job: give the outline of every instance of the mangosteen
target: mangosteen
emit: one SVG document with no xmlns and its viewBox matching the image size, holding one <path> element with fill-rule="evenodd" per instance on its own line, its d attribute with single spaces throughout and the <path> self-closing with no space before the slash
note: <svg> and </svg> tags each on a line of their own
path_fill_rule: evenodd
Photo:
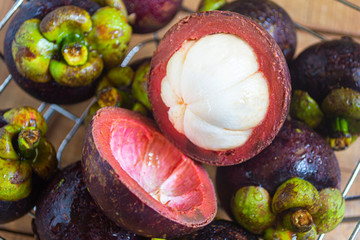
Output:
<svg viewBox="0 0 360 240">
<path fill-rule="evenodd" d="M 195 160 L 214 165 L 231 165 L 240 163 L 256 155 L 270 144 L 282 125 L 287 114 L 291 91 L 289 70 L 285 59 L 279 47 L 267 31 L 254 21 L 237 13 L 226 11 L 210 11 L 193 14 L 182 19 L 165 34 L 152 58 L 148 86 L 149 99 L 152 106 L 154 117 L 160 129 L 169 140 L 189 157 Z"/>
<path fill-rule="evenodd" d="M 148 239 L 122 229 L 117 226 L 104 215 L 91 197 L 83 180 L 83 175 L 80 160 L 58 171 L 52 178 L 46 187 L 37 204 L 35 216 L 35 220 L 33 220 L 33 227 L 35 235 L 38 240 L 58 239 L 65 240 L 78 240 L 83 239 L 100 240 L 143 240 Z"/>
<path fill-rule="evenodd" d="M 20 87 L 34 97 L 42 101 L 59 104 L 69 104 L 79 102 L 90 98 L 94 93 L 96 86 L 104 68 L 110 68 L 120 63 L 124 57 L 131 34 L 131 28 L 127 21 L 126 16 L 118 9 L 107 6 L 100 8 L 99 5 L 89 0 L 82 1 L 76 0 L 50 0 L 33 0 L 26 3 L 14 17 L 9 26 L 5 39 L 5 61 L 14 80 Z"/>
<path fill-rule="evenodd" d="M 57 166 L 56 152 L 52 144 L 46 138 L 47 125 L 45 120 L 41 114 L 35 109 L 31 107 L 17 107 L 2 112 L 2 121 L 7 123 L 0 128 L 0 223 L 6 223 L 22 217 L 34 207 L 36 200 L 42 189 L 45 183 L 56 170 Z"/>
<path fill-rule="evenodd" d="M 258 23 L 267 30 L 270 34 L 275 40 L 280 47 L 287 61 L 291 61 L 295 53 L 296 48 L 297 44 L 296 29 L 295 25 L 288 13 L 280 6 L 276 3 L 270 0 L 238 0 L 227 3 L 218 10 L 230 11 L 238 13 L 246 16 L 252 19 Z"/>
<path fill-rule="evenodd" d="M 107 106 L 115 106 L 129 109 L 133 111 L 138 112 L 148 117 L 152 117 L 150 104 L 147 93 L 147 82 L 151 58 L 145 58 L 134 62 L 128 66 L 123 67 L 119 66 L 112 68 L 102 77 L 96 90 L 96 100 L 90 107 L 85 120 L 85 126 L 88 125 L 96 111 L 101 108 Z"/>
<path fill-rule="evenodd" d="M 172 20 L 181 8 L 182 4 L 182 0 L 124 0 L 125 5 L 130 18 L 134 19 L 130 20 L 134 33 L 138 33 L 141 34 L 154 32 L 162 28 Z"/>
<path fill-rule="evenodd" d="M 173 145 L 161 134 L 152 120 L 138 113 L 126 109 L 114 107 L 106 107 L 98 110 L 89 125 L 86 131 L 82 153 L 82 163 L 84 171 L 84 179 L 91 195 L 106 216 L 123 228 L 142 236 L 161 238 L 167 238 L 178 237 L 194 231 L 210 223 L 216 215 L 217 205 L 214 188 L 211 180 L 204 168 L 199 164 L 187 157 Z"/>
<path fill-rule="evenodd" d="M 217 240 L 221 240 L 225 239 L 230 240 L 258 240 L 258 237 L 251 233 L 245 230 L 235 223 L 231 221 L 220 219 L 214 221 L 208 225 L 192 234 L 183 237 L 175 240 L 202 240 L 206 239 Z"/>
<path fill-rule="evenodd" d="M 290 120 L 285 123 L 272 143 L 259 154 L 247 162 L 238 165 L 218 168 L 216 174 L 216 183 L 220 203 L 227 213 L 244 228 L 256 234 L 263 234 L 265 239 L 274 239 L 275 235 L 283 234 L 291 236 L 295 235 L 300 239 L 316 239 L 317 234 L 328 232 L 335 228 L 343 220 L 345 209 L 345 202 L 340 191 L 341 175 L 337 159 L 330 145 L 317 133 L 313 129 L 302 123 L 294 120 Z"/>
<path fill-rule="evenodd" d="M 360 125 L 360 62 L 359 58 L 360 50 L 360 44 L 348 37 L 343 37 L 339 39 L 323 41 L 312 45 L 299 54 L 290 66 L 292 78 L 292 84 L 294 89 L 290 112 L 292 117 L 308 124 L 319 132 L 322 136 L 326 138 L 331 145 L 336 150 L 346 149 L 356 138 L 360 133 L 359 129 Z M 315 122 L 310 119 L 316 119 Z"/>
</svg>

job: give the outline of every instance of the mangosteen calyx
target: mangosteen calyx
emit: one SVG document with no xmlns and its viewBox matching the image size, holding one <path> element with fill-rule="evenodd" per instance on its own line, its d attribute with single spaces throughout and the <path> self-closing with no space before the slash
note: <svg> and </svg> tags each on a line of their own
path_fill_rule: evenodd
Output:
<svg viewBox="0 0 360 240">
<path fill-rule="evenodd" d="M 35 172 L 35 174 L 45 181 L 52 175 L 57 168 L 56 152 L 53 146 L 44 136 L 47 128 L 45 120 L 37 110 L 30 107 L 20 107 L 8 110 L 3 114 L 3 118 L 7 121 L 7 125 L 3 126 L 0 130 L 0 172 L 1 176 L 0 185 L 0 201 L 18 201 L 27 197 L 32 192 L 32 173 Z"/>
<path fill-rule="evenodd" d="M 42 19 L 31 19 L 27 20 L 21 25 L 12 42 L 12 54 L 17 70 L 22 76 L 35 82 L 42 83 L 48 82 L 52 79 L 61 85 L 71 87 L 76 87 L 88 85 L 97 79 L 102 72 L 104 67 L 111 66 L 118 64 L 122 61 L 131 35 L 131 27 L 127 23 L 126 18 L 121 11 L 110 7 L 104 7 L 97 10 L 91 17 L 85 9 L 72 5 L 68 5 L 57 8 L 50 12 Z M 101 23 L 98 18 L 102 18 Z M 102 17 L 106 15 L 106 19 Z"/>
<path fill-rule="evenodd" d="M 309 182 L 298 177 L 294 177 L 286 181 L 278 187 L 275 193 L 272 197 L 268 194 L 266 190 L 260 187 L 250 186 L 244 187 L 238 190 L 232 201 L 232 212 L 237 222 L 243 227 L 253 233 L 258 234 L 263 234 L 265 239 L 273 239 L 269 237 L 283 234 L 292 236 L 295 235 L 301 239 L 306 239 L 301 237 L 306 236 L 314 240 L 317 234 L 325 233 L 331 231 L 342 221 L 345 211 L 345 202 L 339 190 L 335 188 L 325 188 L 319 191 Z"/>
</svg>

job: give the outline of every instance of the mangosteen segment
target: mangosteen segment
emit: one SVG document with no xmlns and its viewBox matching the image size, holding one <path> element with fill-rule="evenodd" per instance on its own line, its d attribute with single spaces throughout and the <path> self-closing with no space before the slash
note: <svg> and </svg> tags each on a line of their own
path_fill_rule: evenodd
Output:
<svg viewBox="0 0 360 240">
<path fill-rule="evenodd" d="M 257 154 L 272 141 L 285 119 L 290 98 L 290 77 L 286 61 L 279 47 L 271 36 L 260 25 L 248 18 L 236 13 L 221 11 L 210 11 L 193 14 L 182 19 L 169 30 L 161 41 L 152 59 L 149 77 L 148 87 L 149 99 L 152 106 L 154 117 L 159 127 L 166 137 L 190 158 L 213 165 L 231 165 L 242 162 Z"/>
<path fill-rule="evenodd" d="M 257 57 L 253 49 L 242 39 L 233 35 L 220 33 L 206 36 L 196 41 L 187 41 L 170 59 L 167 66 L 166 75 L 162 81 L 161 88 L 161 96 L 164 102 L 169 108 L 168 114 L 170 120 L 176 129 L 196 145 L 208 150 L 226 150 L 241 146 L 248 140 L 253 128 L 263 120 L 267 112 L 269 101 L 269 91 L 265 77 L 260 70 Z"/>
</svg>

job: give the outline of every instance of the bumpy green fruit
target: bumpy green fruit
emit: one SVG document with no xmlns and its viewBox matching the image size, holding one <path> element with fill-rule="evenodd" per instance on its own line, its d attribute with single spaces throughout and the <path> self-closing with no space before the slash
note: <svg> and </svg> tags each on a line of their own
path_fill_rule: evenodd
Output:
<svg viewBox="0 0 360 240">
<path fill-rule="evenodd" d="M 253 233 L 260 234 L 267 228 L 274 224 L 275 220 L 275 215 L 271 211 L 271 198 L 268 192 L 264 188 L 260 187 L 251 186 L 247 186 L 242 188 L 237 191 L 231 205 L 233 214 L 237 222 L 246 229 Z"/>
<path fill-rule="evenodd" d="M 320 206 L 319 203 L 320 203 L 319 198 L 320 200 L 319 194 L 316 188 L 309 182 L 305 180 L 301 179 L 297 177 L 295 177 L 286 181 L 278 187 L 273 197 L 272 205 L 272 209 L 275 213 L 279 213 L 292 208 L 304 208 L 308 210 L 310 214 L 317 212 Z"/>
</svg>

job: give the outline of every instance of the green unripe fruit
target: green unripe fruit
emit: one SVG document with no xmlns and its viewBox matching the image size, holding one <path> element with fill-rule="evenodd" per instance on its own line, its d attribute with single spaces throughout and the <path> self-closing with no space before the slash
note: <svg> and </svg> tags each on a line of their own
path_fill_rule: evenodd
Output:
<svg viewBox="0 0 360 240">
<path fill-rule="evenodd" d="M 265 229 L 269 227 L 274 223 L 275 219 L 275 215 L 271 211 L 271 199 L 269 194 L 265 189 L 261 187 L 252 186 L 248 186 L 242 188 L 237 191 L 232 201 L 231 207 L 233 215 L 238 223 L 243 227 L 253 233 L 257 234 L 261 234 Z"/>
</svg>

